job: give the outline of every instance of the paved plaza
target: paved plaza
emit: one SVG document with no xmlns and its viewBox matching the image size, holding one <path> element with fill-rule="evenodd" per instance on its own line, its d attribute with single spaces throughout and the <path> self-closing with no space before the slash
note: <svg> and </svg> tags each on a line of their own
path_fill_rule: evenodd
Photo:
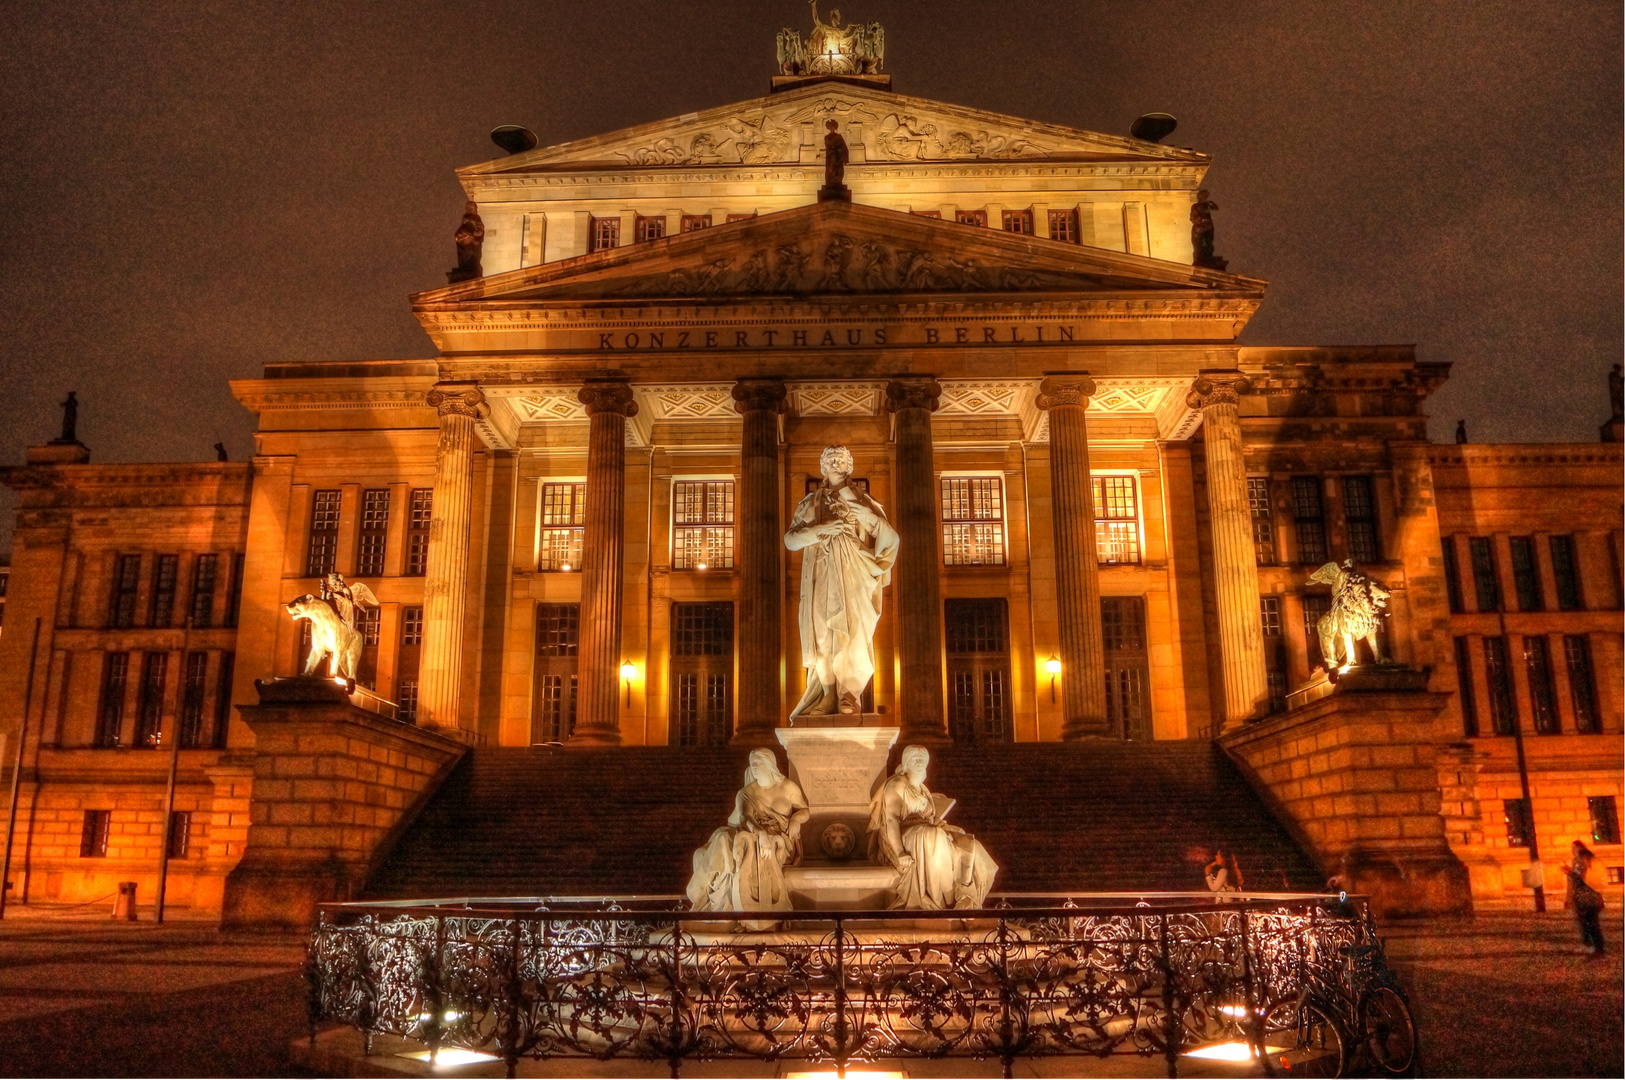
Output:
<svg viewBox="0 0 1625 1080">
<path fill-rule="evenodd" d="M 222 934 L 209 925 L 188 922 L 116 924 L 106 919 L 24 917 L 0 922 L 0 1076 L 278 1076 L 310 1074 L 290 1056 L 290 1044 L 305 1030 L 300 937 Z M 1423 1043 L 1424 1076 L 1621 1076 L 1625 1071 L 1620 926 L 1616 915 L 1609 926 L 1611 954 L 1600 963 L 1584 957 L 1566 913 L 1541 917 L 1502 915 L 1386 926 L 1389 957 L 1411 991 Z M 1017 1074 L 1059 1076 L 1085 1067 L 1091 1075 L 1107 1075 L 1096 1062 L 1049 1062 Z M 952 1068 L 912 1068 L 911 1075 L 997 1075 L 996 1069 L 956 1062 Z M 1157 1076 L 1159 1062 L 1109 1062 L 1134 1075 Z M 705 1069 L 695 1066 L 690 1075 L 750 1075 L 748 1068 Z M 613 1075 L 638 1075 L 641 1070 L 615 1069 Z M 477 1075 L 501 1075 L 488 1067 Z"/>
</svg>

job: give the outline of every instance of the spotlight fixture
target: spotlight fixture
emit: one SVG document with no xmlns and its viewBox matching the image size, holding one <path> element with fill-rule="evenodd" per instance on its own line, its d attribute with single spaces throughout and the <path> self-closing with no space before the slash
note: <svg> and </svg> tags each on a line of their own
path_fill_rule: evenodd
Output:
<svg viewBox="0 0 1625 1080">
<path fill-rule="evenodd" d="M 1056 680 L 1062 669 L 1062 663 L 1053 652 L 1045 664 L 1045 670 L 1050 676 L 1052 704 L 1057 703 Z"/>
<path fill-rule="evenodd" d="M 625 704 L 628 709 L 631 705 L 631 684 L 637 673 L 637 667 L 628 661 L 623 661 L 619 668 L 625 689 Z"/>
</svg>

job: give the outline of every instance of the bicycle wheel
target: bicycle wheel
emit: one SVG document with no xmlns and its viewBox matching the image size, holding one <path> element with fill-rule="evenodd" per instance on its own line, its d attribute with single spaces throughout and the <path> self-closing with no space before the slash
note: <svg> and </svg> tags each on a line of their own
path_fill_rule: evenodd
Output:
<svg viewBox="0 0 1625 1080">
<path fill-rule="evenodd" d="M 1397 1076 L 1409 1074 L 1415 1064 L 1416 1052 L 1416 1033 L 1410 1009 L 1402 996 L 1390 987 L 1378 987 L 1363 994 L 1358 1011 L 1361 1043 L 1372 1062 L 1385 1074 Z"/>
<path fill-rule="evenodd" d="M 1344 1025 L 1331 1010 L 1312 1000 L 1302 1004 L 1295 998 L 1270 1003 L 1261 1017 L 1264 1043 L 1270 1047 L 1285 1047 L 1285 1051 L 1272 1054 L 1271 1066 L 1287 1069 L 1292 1077 L 1340 1077 L 1346 1074 L 1350 1055 L 1351 1042 Z"/>
</svg>

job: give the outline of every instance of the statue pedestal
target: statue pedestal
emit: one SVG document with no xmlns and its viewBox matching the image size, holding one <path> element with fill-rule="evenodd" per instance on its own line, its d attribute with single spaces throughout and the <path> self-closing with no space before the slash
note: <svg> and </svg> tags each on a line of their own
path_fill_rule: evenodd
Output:
<svg viewBox="0 0 1625 1080">
<path fill-rule="evenodd" d="M 794 727 L 779 727 L 775 733 L 789 760 L 789 776 L 800 786 L 808 801 L 811 817 L 802 829 L 803 858 L 800 864 L 786 869 L 785 876 L 795 908 L 863 909 L 885 907 L 896 875 L 892 867 L 873 865 L 867 858 L 867 829 L 870 798 L 883 780 L 889 753 L 900 733 L 897 727 L 881 726 L 882 717 L 873 714 L 861 716 L 799 717 Z"/>
</svg>

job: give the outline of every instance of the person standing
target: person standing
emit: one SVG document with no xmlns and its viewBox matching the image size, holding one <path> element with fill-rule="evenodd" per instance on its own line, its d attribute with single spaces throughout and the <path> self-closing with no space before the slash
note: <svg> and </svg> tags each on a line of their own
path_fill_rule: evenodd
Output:
<svg viewBox="0 0 1625 1080">
<path fill-rule="evenodd" d="M 1586 881 L 1586 877 L 1595 856 L 1581 841 L 1575 840 L 1572 846 L 1572 861 L 1563 869 L 1568 881 L 1568 903 L 1578 923 L 1582 944 L 1590 948 L 1592 958 L 1602 958 L 1605 950 L 1601 927 L 1600 916 L 1604 905 L 1602 895 Z"/>
</svg>

